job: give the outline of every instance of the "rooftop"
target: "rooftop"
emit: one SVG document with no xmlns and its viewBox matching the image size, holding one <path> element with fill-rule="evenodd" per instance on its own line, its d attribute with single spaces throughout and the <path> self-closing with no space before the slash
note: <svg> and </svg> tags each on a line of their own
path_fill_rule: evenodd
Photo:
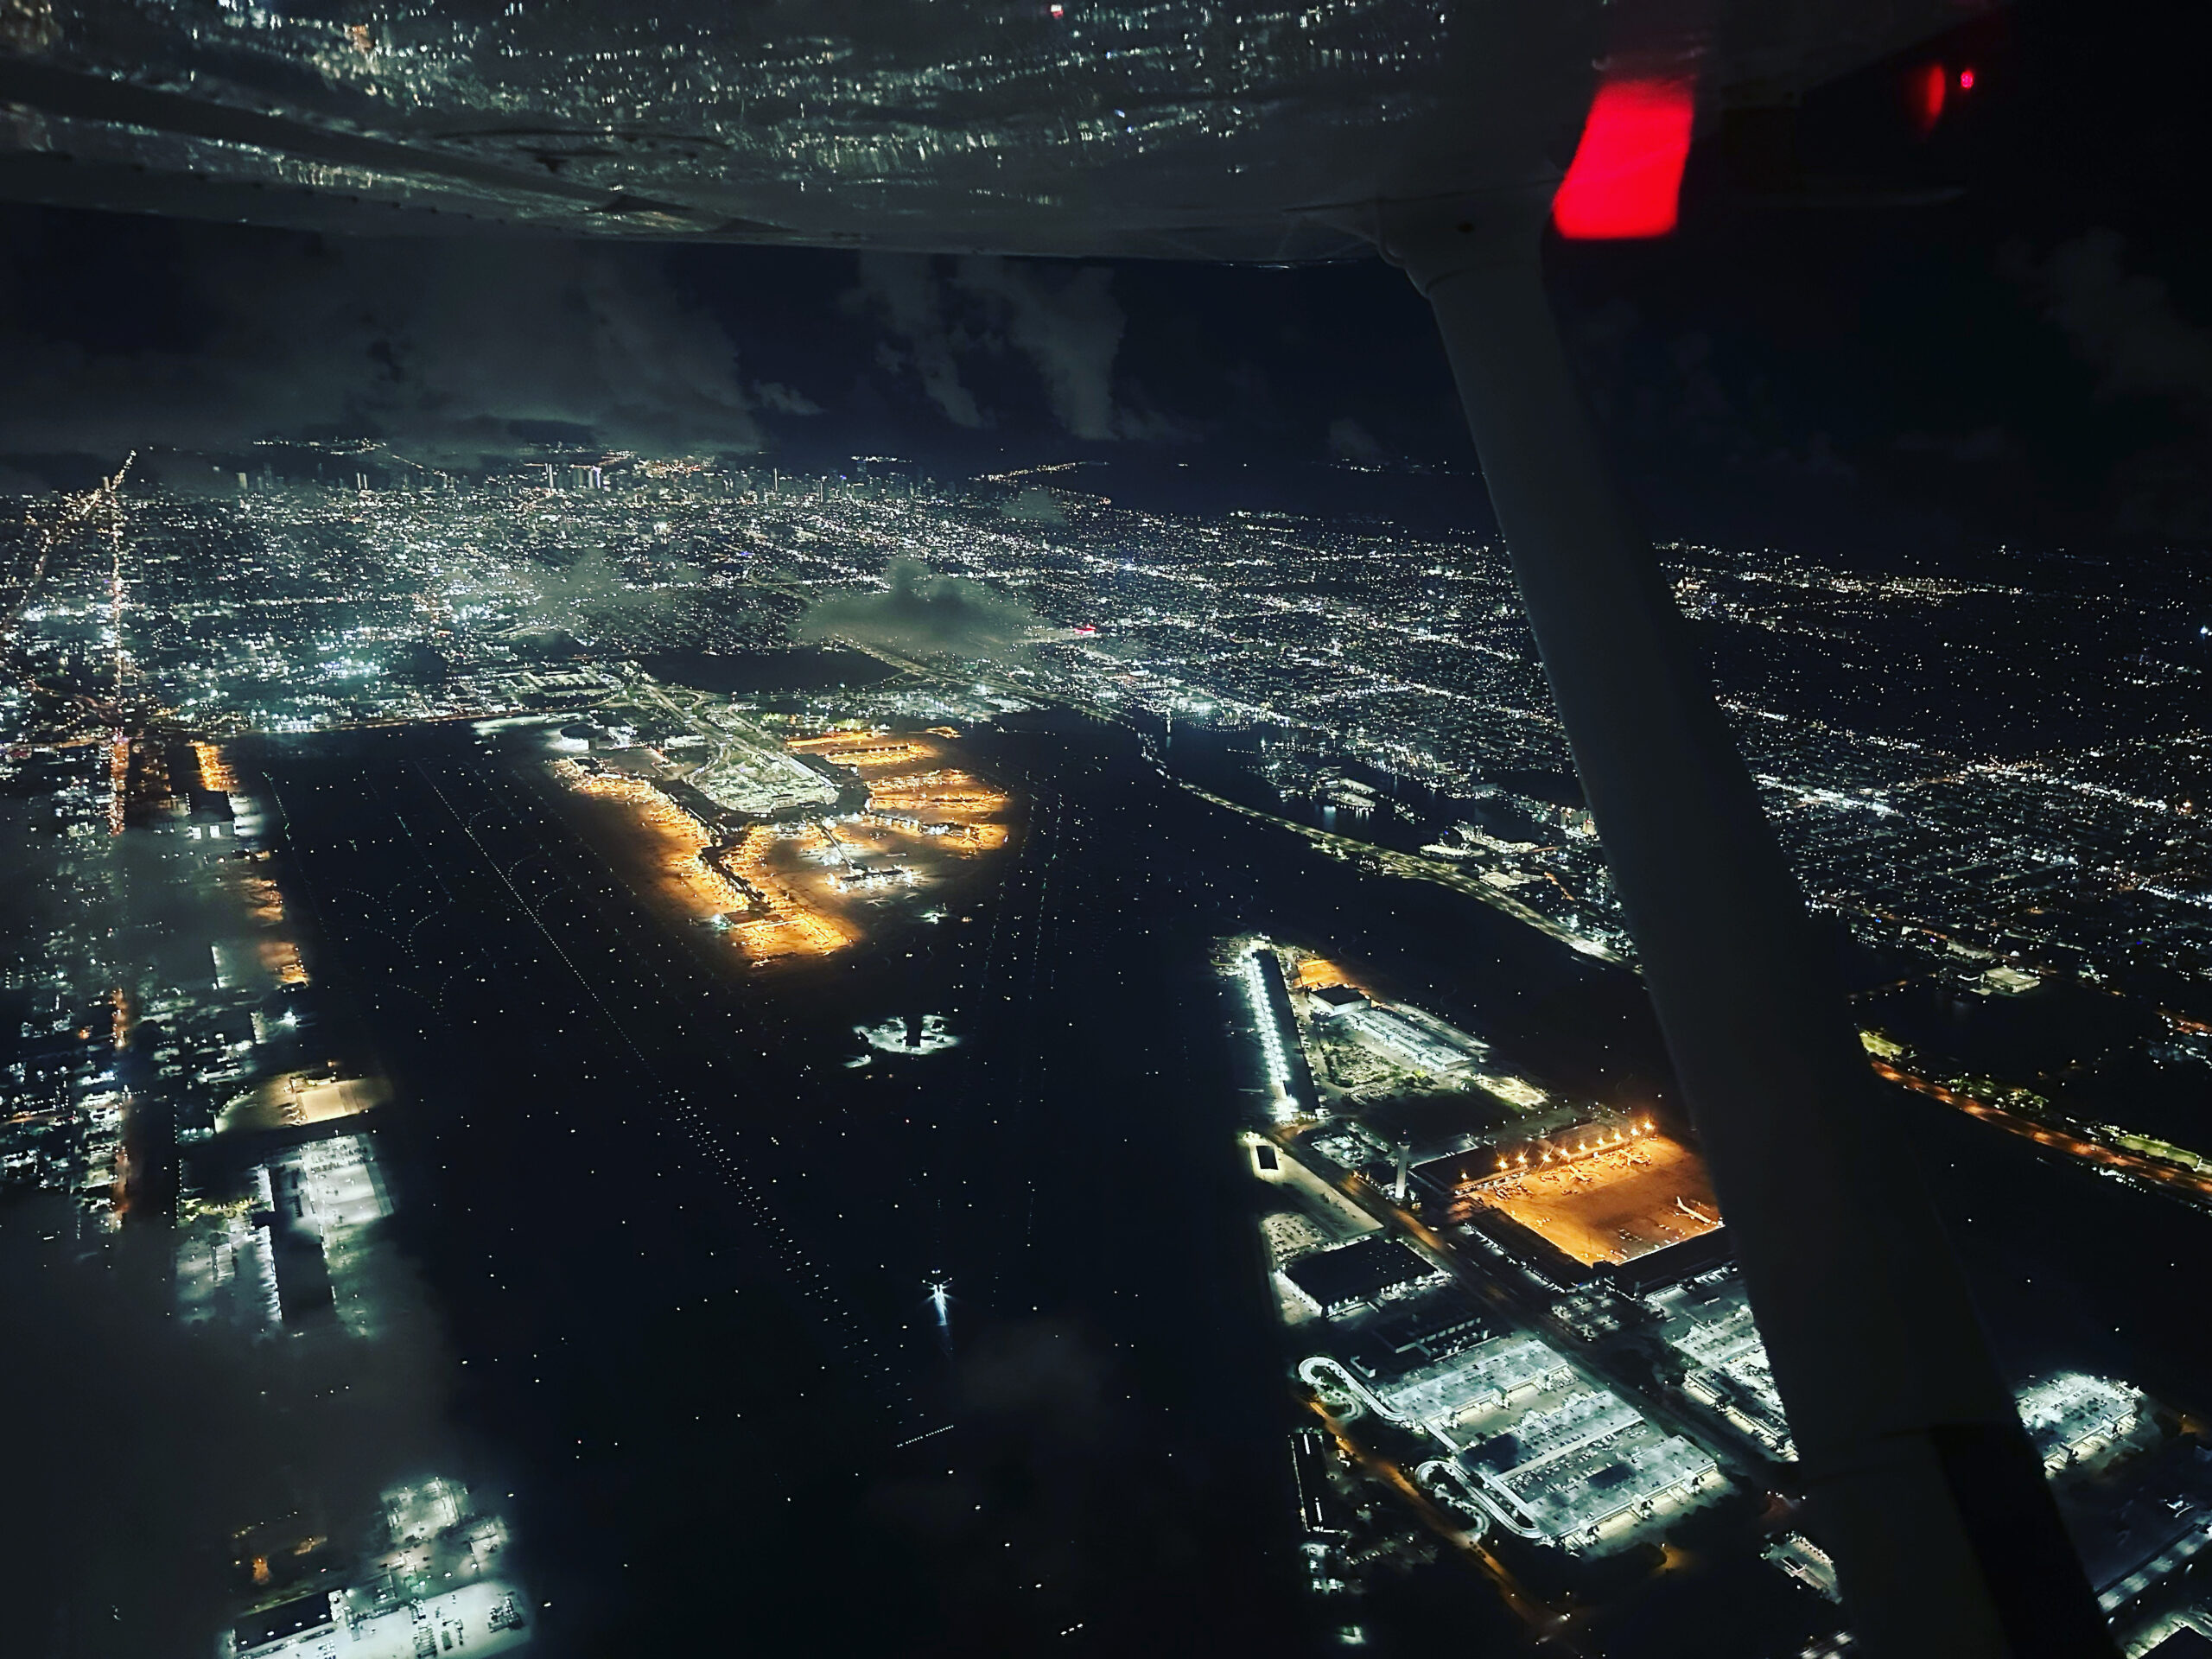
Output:
<svg viewBox="0 0 2212 1659">
<path fill-rule="evenodd" d="M 1283 1269 L 1294 1286 L 1325 1311 L 1376 1298 L 1388 1291 L 1437 1275 L 1439 1270 L 1399 1240 L 1378 1236 L 1300 1257 Z"/>
</svg>

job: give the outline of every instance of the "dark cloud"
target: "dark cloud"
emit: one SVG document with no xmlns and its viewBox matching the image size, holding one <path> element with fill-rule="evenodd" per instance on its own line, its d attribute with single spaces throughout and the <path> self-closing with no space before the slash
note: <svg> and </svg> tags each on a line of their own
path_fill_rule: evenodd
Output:
<svg viewBox="0 0 2212 1659">
<path fill-rule="evenodd" d="M 998 511 L 1004 516 L 1011 518 L 1052 524 L 1065 524 L 1067 520 L 1066 512 L 1052 492 L 1041 486 L 1033 486 L 999 505 Z"/>
<path fill-rule="evenodd" d="M 785 385 L 747 386 L 724 324 L 672 289 L 653 251 L 555 243 L 319 243 L 292 237 L 228 237 L 195 228 L 183 232 L 175 269 L 188 292 L 171 326 L 151 340 L 46 327 L 50 295 L 32 291 L 52 275 L 22 251 L 0 266 L 0 295 L 11 321 L 0 335 L 0 454 L 111 453 L 147 444 L 200 451 L 234 449 L 266 437 L 374 435 L 427 460 L 512 452 L 533 427 L 576 431 L 610 448 L 753 452 L 764 442 L 756 409 L 812 413 L 811 401 Z"/>
<path fill-rule="evenodd" d="M 1189 486 L 1207 473 L 1225 490 L 1306 467 L 1381 453 L 1415 474 L 1468 467 L 1467 437 L 1428 310 L 1402 276 L 1372 262 L 1281 270 L 1146 260 L 1106 264 L 713 246 L 357 245 L 27 208 L 0 208 L 0 454 L 56 482 L 61 450 L 98 451 L 108 465 L 141 441 L 219 449 L 261 434 L 411 436 L 457 461 L 526 439 L 698 452 L 769 447 L 791 471 L 834 470 L 864 451 L 906 454 L 925 474 L 1002 474 L 1097 444 L 1139 474 L 1148 441 L 1190 444 Z M 1649 245 L 1551 245 L 1548 275 L 1620 474 L 1657 534 L 1822 550 L 2013 542 L 2074 546 L 2187 537 L 2212 528 L 2212 416 L 2205 416 L 2212 273 L 2199 217 L 2180 213 L 2212 105 L 2186 95 L 2187 51 L 2142 59 L 2118 36 L 2030 8 L 2015 16 L 2019 67 L 1988 62 L 1978 126 L 1912 153 L 1966 194 L 1928 210 L 1774 212 L 1745 198 L 1716 150 L 1692 166 L 1679 233 Z M 2080 104 L 2085 60 L 2130 94 Z M 1808 112 L 1846 173 L 1873 167 Z M 2030 250 L 2005 271 L 1999 251 L 2013 237 Z M 1859 90 L 1894 115 L 1892 85 Z"/>
<path fill-rule="evenodd" d="M 1106 266 L 1084 266 L 1061 272 L 1039 263 L 969 257 L 951 262 L 895 255 L 864 255 L 859 262 L 859 281 L 843 299 L 849 311 L 871 318 L 885 334 L 876 350 L 879 365 L 899 377 L 912 377 L 947 419 L 963 429 L 993 424 L 993 416 L 963 376 L 963 360 L 1015 358 L 1036 374 L 1052 417 L 1068 436 L 1090 442 L 1177 436 L 1175 423 L 1117 394 L 1116 366 L 1128 319 L 1113 295 L 1115 271 Z"/>
<path fill-rule="evenodd" d="M 784 413 L 804 416 L 817 416 L 825 412 L 822 405 L 794 389 L 778 382 L 765 381 L 757 383 L 752 388 L 754 398 L 761 407 Z"/>
<path fill-rule="evenodd" d="M 1963 433 L 1933 433 L 1913 430 L 1901 434 L 1895 442 L 1895 448 L 1904 454 L 1932 455 L 1955 464 L 1971 466 L 2014 459 L 2018 454 L 2017 440 L 2001 426 L 1989 423 Z"/>
<path fill-rule="evenodd" d="M 930 654 L 982 656 L 1018 645 L 1026 634 L 1044 625 L 1041 619 L 1021 601 L 975 581 L 931 573 L 919 560 L 894 559 L 885 569 L 885 591 L 842 594 L 817 602 L 795 626 L 798 638 L 817 640 L 836 639 Z"/>
<path fill-rule="evenodd" d="M 1331 459 L 1363 466 L 1377 465 L 1387 458 L 1387 452 L 1378 440 L 1359 422 L 1347 416 L 1332 420 L 1327 429 L 1326 442 Z"/>
<path fill-rule="evenodd" d="M 234 1592 L 247 1588 L 236 1552 L 313 1534 L 349 1539 L 386 1484 L 456 1467 L 457 1444 L 445 1418 L 452 1363 L 418 1282 L 394 1254 L 377 1294 L 389 1318 L 374 1343 L 332 1335 L 259 1343 L 220 1325 L 187 1331 L 173 1313 L 173 1234 L 165 1227 L 127 1227 L 100 1251 L 80 1248 L 70 1204 L 35 1194 L 0 1203 L 0 1282 L 8 1285 L 7 1363 L 0 1365 L 0 1413 L 14 1428 L 8 1453 L 10 1501 L 0 1513 L 0 1589 L 10 1621 L 6 1652 L 201 1659 Z"/>
<path fill-rule="evenodd" d="M 961 379 L 957 353 L 978 342 L 955 334 L 943 284 L 935 277 L 930 260 L 891 255 L 865 254 L 858 259 L 858 284 L 845 295 L 842 303 L 853 313 L 870 317 L 884 333 L 876 347 L 877 365 L 894 375 L 912 374 L 932 404 L 956 426 L 971 429 L 985 424 L 984 413 Z"/>
<path fill-rule="evenodd" d="M 671 620 L 680 614 L 695 597 L 700 571 L 677 561 L 656 574 L 656 580 L 641 582 L 617 564 L 603 549 L 595 548 L 563 564 L 519 563 L 507 571 L 517 599 L 516 628 L 525 632 L 556 630 L 588 641 L 603 629 L 618 629 L 645 619 Z"/>
<path fill-rule="evenodd" d="M 1126 315 L 1112 296 L 1113 271 L 1103 266 L 1085 266 L 1061 276 L 1039 265 L 1001 259 L 970 258 L 960 260 L 953 283 L 958 290 L 978 302 L 1009 345 L 1030 363 L 1042 380 L 1053 416 L 1070 435 L 1087 442 L 1159 435 L 1153 423 L 1117 404 L 1114 393 L 1114 365 L 1127 327 Z"/>
<path fill-rule="evenodd" d="M 960 1465 L 950 1478 L 886 1482 L 871 1495 L 871 1507 L 928 1562 L 939 1614 L 957 1638 L 946 1651 L 1027 1651 L 1072 1625 L 1109 1586 L 1159 1582 L 1161 1567 L 1196 1552 L 1167 1495 L 1127 1478 L 1132 1462 L 1147 1457 L 1146 1425 L 1128 1402 L 1130 1385 L 1109 1346 L 1073 1320 L 1040 1319 L 988 1328 L 957 1363 L 954 1382 L 960 1405 Z"/>
<path fill-rule="evenodd" d="M 2212 538 L 2212 330 L 2179 315 L 2165 283 L 2130 269 L 2126 239 L 2110 228 L 2099 228 L 2056 247 L 2038 263 L 2017 244 L 2003 256 L 2003 268 L 2038 301 L 2044 317 L 2062 332 L 2076 357 L 2094 372 L 2094 397 L 2106 405 L 2148 404 L 2162 412 L 2171 429 L 2160 437 L 2113 464 L 2110 484 L 2115 526 L 2123 531 L 2191 542 Z"/>
<path fill-rule="evenodd" d="M 2178 315 L 2164 282 L 2128 270 L 2125 241 L 2114 230 L 2101 228 L 2056 247 L 2038 266 L 2017 245 L 2006 256 L 2009 267 L 2040 298 L 2045 315 L 2065 334 L 2076 353 L 2096 370 L 2101 397 L 2147 395 L 2180 397 L 2197 404 L 2212 399 L 2212 332 Z"/>
</svg>

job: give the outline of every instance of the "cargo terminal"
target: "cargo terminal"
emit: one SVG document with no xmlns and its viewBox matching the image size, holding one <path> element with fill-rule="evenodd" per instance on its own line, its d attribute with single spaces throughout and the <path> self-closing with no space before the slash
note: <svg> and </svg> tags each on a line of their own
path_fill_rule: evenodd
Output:
<svg viewBox="0 0 2212 1659">
<path fill-rule="evenodd" d="M 1308 1005 L 1314 1020 L 1337 1022 L 1386 1058 L 1415 1073 L 1449 1077 L 1468 1075 L 1487 1054 L 1487 1046 L 1415 1011 L 1387 1007 L 1375 1003 L 1356 988 L 1342 984 L 1319 987 L 1308 994 Z"/>
<path fill-rule="evenodd" d="M 2131 1386 L 2081 1372 L 2060 1372 L 2028 1387 L 2017 1397 L 2022 1421 L 2047 1470 L 2054 1471 L 2088 1461 L 2100 1452 L 2114 1448 L 2139 1423 L 2144 1402 L 2140 1392 Z"/>
<path fill-rule="evenodd" d="M 236 1621 L 214 1643 L 215 1659 L 426 1659 L 455 1654 L 498 1655 L 527 1646 L 536 1631 L 537 1618 L 523 1591 L 504 1569 L 509 1533 L 502 1518 L 478 1510 L 466 1486 L 456 1481 L 434 1478 L 387 1490 L 382 1496 L 382 1534 L 377 1548 L 339 1587 L 320 1588 L 255 1609 Z"/>
<path fill-rule="evenodd" d="M 1489 1045 L 1422 1010 L 1407 1005 L 1381 1003 L 1358 987 L 1337 978 L 1322 977 L 1301 985 L 1300 1007 L 1309 1023 L 1321 1032 L 1342 1031 L 1389 1065 L 1421 1077 L 1454 1082 L 1471 1078 L 1490 1056 Z"/>
<path fill-rule="evenodd" d="M 1407 1466 L 1427 1495 L 1471 1535 L 1493 1533 L 1574 1553 L 1611 1553 L 1726 1484 L 1713 1453 L 1650 1419 L 1628 1393 L 1606 1385 L 1563 1341 L 1530 1329 L 1506 1299 L 1490 1302 L 1458 1275 L 1471 1269 L 1502 1283 L 1505 1259 L 1521 1264 L 1515 1293 L 1542 1295 L 1643 1260 L 1655 1285 L 1712 1265 L 1719 1218 L 1695 1154 L 1645 1119 L 1579 1110 L 1519 1080 L 1490 1076 L 1488 1045 L 1421 1010 L 1382 1002 L 1332 963 L 1249 937 L 1227 942 L 1218 960 L 1266 1097 L 1245 1136 L 1254 1173 L 1281 1196 L 1263 1223 L 1297 1377 L 1350 1435 L 1411 1438 Z M 1757 1337 L 1736 1335 L 1724 1357 L 1748 1365 Z M 1693 1259 L 1676 1248 L 1687 1242 L 1707 1252 Z"/>
<path fill-rule="evenodd" d="M 296 1331 L 330 1316 L 357 1335 L 372 1335 L 387 1313 L 373 1290 L 382 1255 L 391 1249 L 372 1225 L 391 1213 L 391 1201 L 369 1137 L 342 1134 L 283 1148 L 241 1171 L 210 1173 L 208 1190 L 188 1189 L 188 1198 L 201 1214 L 184 1219 L 176 1230 L 175 1287 L 179 1316 L 187 1325 L 216 1324 L 259 1337 Z"/>
<path fill-rule="evenodd" d="M 1688 1147 L 1657 1129 L 1648 1118 L 1591 1120 L 1515 1144 L 1506 1141 L 1414 1166 L 1411 1181 L 1433 1225 L 1470 1224 L 1562 1285 L 1580 1284 L 1598 1272 L 1630 1289 L 1668 1282 L 1723 1260 L 1727 1251 L 1719 1212 L 1701 1160 Z"/>
<path fill-rule="evenodd" d="M 1489 1044 L 1415 1007 L 1384 1002 L 1321 957 L 1250 936 L 1229 944 L 1223 969 L 1240 988 L 1237 1010 L 1252 1035 L 1247 1052 L 1264 1081 L 1270 1121 L 1279 1126 L 1320 1117 L 1299 1147 L 1321 1161 L 1316 1173 L 1362 1176 L 1431 1226 L 1448 1230 L 1469 1224 L 1554 1287 L 1572 1287 L 1601 1275 L 1637 1292 L 1678 1281 L 1726 1260 L 1728 1250 L 1709 1179 L 1697 1154 L 1643 1115 L 1575 1106 L 1492 1068 Z"/>
</svg>

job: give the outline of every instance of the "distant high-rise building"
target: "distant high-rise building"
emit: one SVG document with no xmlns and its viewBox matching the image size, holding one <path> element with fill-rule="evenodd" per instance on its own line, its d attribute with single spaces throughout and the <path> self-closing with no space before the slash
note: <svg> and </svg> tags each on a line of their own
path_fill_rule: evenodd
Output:
<svg viewBox="0 0 2212 1659">
<path fill-rule="evenodd" d="M 556 488 L 554 463 L 544 463 L 546 486 L 550 491 Z"/>
</svg>

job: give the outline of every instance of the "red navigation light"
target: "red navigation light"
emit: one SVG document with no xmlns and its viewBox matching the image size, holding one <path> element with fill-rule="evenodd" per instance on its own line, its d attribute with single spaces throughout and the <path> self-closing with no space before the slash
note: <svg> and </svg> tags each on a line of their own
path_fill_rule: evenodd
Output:
<svg viewBox="0 0 2212 1659">
<path fill-rule="evenodd" d="M 1680 188 L 1690 140 L 1695 104 L 1691 86 L 1684 80 L 1639 79 L 1614 82 L 1600 86 L 1591 107 L 1575 156 L 1553 202 L 1553 219 L 1560 235 L 1572 239 L 1622 239 L 1660 237 L 1670 233 L 1677 224 Z"/>
<path fill-rule="evenodd" d="M 1906 86 L 1908 105 L 1916 130 L 1923 136 L 1932 130 L 1943 112 L 1949 81 L 1944 65 L 1931 62 L 1910 73 Z M 1962 85 L 1971 86 L 1971 72 L 1965 72 L 1961 76 Z"/>
<path fill-rule="evenodd" d="M 1957 78 L 1958 89 L 1962 92 L 1969 92 L 1974 88 L 1976 82 L 1975 72 L 1970 67 L 1961 70 Z"/>
</svg>

